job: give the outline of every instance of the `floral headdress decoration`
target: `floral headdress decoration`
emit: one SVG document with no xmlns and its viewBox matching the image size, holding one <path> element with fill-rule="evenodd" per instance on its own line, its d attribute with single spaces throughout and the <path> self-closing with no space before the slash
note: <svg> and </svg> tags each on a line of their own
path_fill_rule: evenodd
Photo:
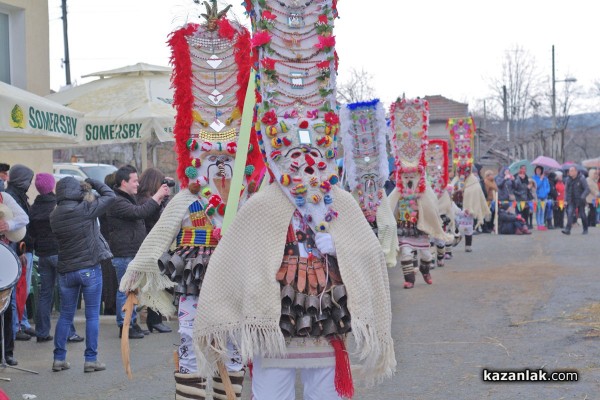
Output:
<svg viewBox="0 0 600 400">
<path fill-rule="evenodd" d="M 387 133 L 387 127 L 384 108 L 378 98 L 372 101 L 352 103 L 341 109 L 341 129 L 342 143 L 344 147 L 344 172 L 353 195 L 357 198 L 362 211 L 370 222 L 375 221 L 377 209 L 384 194 L 383 187 L 389 174 L 386 145 Z"/>
<path fill-rule="evenodd" d="M 204 2 L 207 12 L 201 15 L 207 20 L 201 24 L 190 23 L 172 33 L 169 38 L 173 71 L 171 79 L 174 90 L 174 106 L 177 111 L 174 132 L 178 163 L 177 173 L 182 187 L 189 187 L 190 191 L 200 194 L 205 201 L 207 214 L 224 215 L 235 158 L 238 151 L 237 145 L 244 103 L 250 72 L 250 34 L 247 29 L 225 17 L 228 7 L 219 12 L 215 0 L 211 4 Z M 251 135 L 248 151 L 246 166 L 245 188 L 249 194 L 255 190 L 264 170 L 264 163 L 260 152 L 256 135 Z"/>
<path fill-rule="evenodd" d="M 453 164 L 453 170 L 455 175 L 459 180 L 459 185 L 458 189 L 461 190 L 464 184 L 464 181 L 471 173 L 473 162 L 473 151 L 474 139 L 476 131 L 476 127 L 472 117 L 464 117 L 462 118 L 452 118 L 448 119 L 447 126 L 450 136 Z"/>
<path fill-rule="evenodd" d="M 391 119 L 391 142 L 394 153 L 396 170 L 396 187 L 403 198 L 418 198 L 426 189 L 426 160 L 425 153 L 428 141 L 429 111 L 429 105 L 427 100 L 416 98 L 418 99 L 399 99 L 391 105 L 390 111 Z"/>
<path fill-rule="evenodd" d="M 427 164 L 426 168 L 428 181 L 439 198 L 444 193 L 448 184 L 448 141 L 441 139 L 430 139 L 428 145 L 426 152 L 426 160 Z"/>
</svg>

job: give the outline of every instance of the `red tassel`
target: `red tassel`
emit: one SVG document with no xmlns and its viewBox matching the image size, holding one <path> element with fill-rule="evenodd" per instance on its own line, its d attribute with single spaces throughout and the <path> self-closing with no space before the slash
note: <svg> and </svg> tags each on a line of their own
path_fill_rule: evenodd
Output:
<svg viewBox="0 0 600 400">
<path fill-rule="evenodd" d="M 334 349 L 336 362 L 335 369 L 335 376 L 334 380 L 336 391 L 341 397 L 349 399 L 353 397 L 354 389 L 348 353 L 343 340 L 339 338 L 329 339 Z"/>
</svg>

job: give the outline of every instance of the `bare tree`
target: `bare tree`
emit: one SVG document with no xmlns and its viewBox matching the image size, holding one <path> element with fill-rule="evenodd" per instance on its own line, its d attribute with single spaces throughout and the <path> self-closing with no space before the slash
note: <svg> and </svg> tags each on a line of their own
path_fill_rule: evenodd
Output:
<svg viewBox="0 0 600 400">
<path fill-rule="evenodd" d="M 337 84 L 337 98 L 338 102 L 346 104 L 370 100 L 375 97 L 375 92 L 372 83 L 373 76 L 368 72 L 363 69 L 359 70 L 352 68 L 350 71 L 348 79 L 342 82 Z"/>
<path fill-rule="evenodd" d="M 518 136 L 522 135 L 525 130 L 525 121 L 536 113 L 541 100 L 541 82 L 536 67 L 534 58 L 528 51 L 517 45 L 511 49 L 506 51 L 504 62 L 502 66 L 502 75 L 498 78 L 492 79 L 491 86 L 496 106 L 500 105 L 501 112 L 510 123 L 510 130 Z M 496 114 L 498 114 L 497 107 L 496 108 Z"/>
</svg>

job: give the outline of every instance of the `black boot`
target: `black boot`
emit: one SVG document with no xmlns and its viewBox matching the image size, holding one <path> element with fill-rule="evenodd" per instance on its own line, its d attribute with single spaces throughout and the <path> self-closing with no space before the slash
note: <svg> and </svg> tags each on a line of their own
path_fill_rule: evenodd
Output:
<svg viewBox="0 0 600 400">
<path fill-rule="evenodd" d="M 131 325 L 129 328 L 129 333 L 128 335 L 129 339 L 140 339 L 145 337 L 145 335 L 141 332 L 135 331 Z M 123 328 L 121 325 L 119 328 L 119 338 L 123 337 L 122 336 L 122 332 Z"/>
<path fill-rule="evenodd" d="M 401 265 L 404 275 L 405 280 L 404 287 L 405 289 L 409 289 L 414 287 L 415 279 L 415 274 L 414 272 L 413 261 L 411 260 L 407 261 L 401 261 Z"/>
</svg>

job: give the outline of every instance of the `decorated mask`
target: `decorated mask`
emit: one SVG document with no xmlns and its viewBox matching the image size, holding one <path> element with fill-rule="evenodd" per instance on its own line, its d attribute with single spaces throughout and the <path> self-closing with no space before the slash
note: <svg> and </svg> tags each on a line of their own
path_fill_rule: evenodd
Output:
<svg viewBox="0 0 600 400">
<path fill-rule="evenodd" d="M 237 144 L 250 69 L 250 36 L 248 31 L 237 23 L 228 21 L 224 16 L 228 8 L 218 13 L 214 1 L 204 25 L 189 24 L 172 34 L 169 43 L 172 49 L 174 103 L 177 110 L 175 129 L 176 146 L 178 154 L 178 175 L 183 187 L 189 186 L 190 191 L 199 194 L 204 211 L 214 225 L 219 225 L 224 215 L 231 188 L 231 183 L 236 156 L 243 149 L 238 149 Z M 255 134 L 251 134 L 246 165 L 244 188 L 245 192 L 253 192 L 262 172 L 262 157 Z"/>
<path fill-rule="evenodd" d="M 426 169 L 429 182 L 434 191 L 439 198 L 446 190 L 448 183 L 448 145 L 447 141 L 440 139 L 431 139 L 429 142 L 426 152 L 426 158 L 427 164 Z"/>
<path fill-rule="evenodd" d="M 325 0 L 314 2 L 290 2 L 283 4 L 275 0 L 246 1 L 246 7 L 253 20 L 254 34 L 251 42 L 257 56 L 256 65 L 259 71 L 257 80 L 258 116 L 255 128 L 270 168 L 279 185 L 312 228 L 318 231 L 328 231 L 328 223 L 338 214 L 331 207 L 333 199 L 331 189 L 338 181 L 336 159 L 339 118 L 336 111 L 335 88 L 335 75 L 336 57 L 334 51 L 333 21 L 336 15 L 333 0 Z"/>
<path fill-rule="evenodd" d="M 352 194 L 357 199 L 362 210 L 369 222 L 375 222 L 377 209 L 384 194 L 383 186 L 389 173 L 386 146 L 387 128 L 383 106 L 377 98 L 376 100 L 349 104 L 341 110 L 341 120 L 342 140 L 344 147 L 344 168 Z"/>
<path fill-rule="evenodd" d="M 473 161 L 473 147 L 476 128 L 472 117 L 465 117 L 463 118 L 450 118 L 447 123 L 447 128 L 450 134 L 451 145 L 453 156 L 453 167 L 454 173 L 458 178 L 458 190 L 462 190 L 464 186 L 464 181 L 471 173 Z"/>
<path fill-rule="evenodd" d="M 396 173 L 396 186 L 402 198 L 418 198 L 425 191 L 426 185 L 425 177 L 426 173 L 425 169 L 426 165 L 425 152 L 427 145 L 427 137 L 429 121 L 429 106 L 427 100 L 417 99 L 410 100 L 402 99 L 392 104 L 390 111 L 391 119 L 391 142 L 395 157 Z"/>
</svg>

